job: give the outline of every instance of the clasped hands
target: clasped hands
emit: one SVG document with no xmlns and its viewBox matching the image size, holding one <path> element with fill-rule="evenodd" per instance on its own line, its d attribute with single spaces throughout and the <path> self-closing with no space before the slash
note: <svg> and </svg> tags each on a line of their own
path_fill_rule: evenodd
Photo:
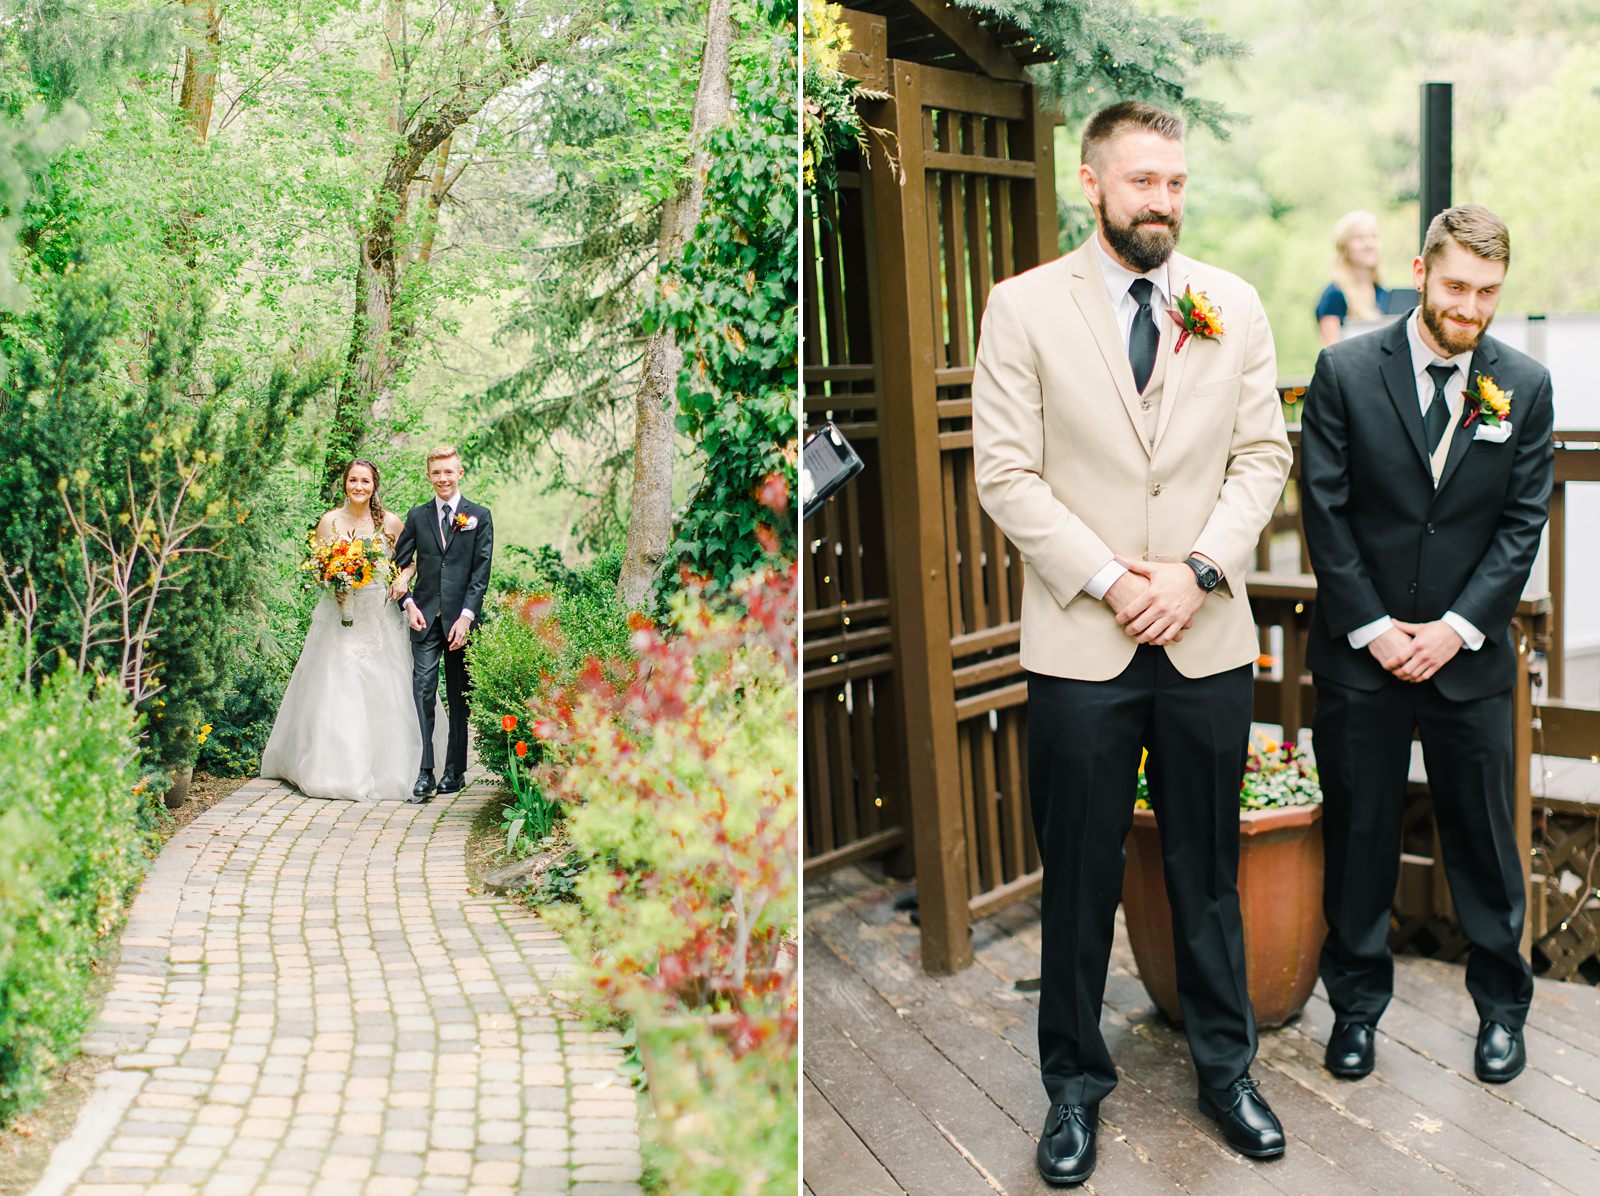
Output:
<svg viewBox="0 0 1600 1196">
<path fill-rule="evenodd" d="M 1194 571 L 1185 563 L 1132 561 L 1118 556 L 1116 561 L 1127 570 L 1106 592 L 1105 598 L 1125 632 L 1139 643 L 1162 646 L 1182 639 L 1183 632 L 1192 626 L 1192 618 L 1207 595 L 1198 585 Z"/>
<path fill-rule="evenodd" d="M 452 625 L 447 634 L 447 650 L 458 651 L 464 648 L 472 623 L 472 619 L 462 614 Z M 407 624 L 412 630 L 420 632 L 426 630 L 427 624 L 425 618 L 417 604 L 413 601 L 403 607 Z M 409 578 L 400 578 L 395 581 L 390 589 L 390 599 L 398 603 L 402 602 L 409 592 Z"/>
<path fill-rule="evenodd" d="M 1393 619 L 1393 626 L 1368 645 L 1369 651 L 1383 668 L 1402 681 L 1419 682 L 1429 679 L 1454 657 L 1464 644 L 1459 633 L 1442 620 L 1417 625 Z"/>
</svg>

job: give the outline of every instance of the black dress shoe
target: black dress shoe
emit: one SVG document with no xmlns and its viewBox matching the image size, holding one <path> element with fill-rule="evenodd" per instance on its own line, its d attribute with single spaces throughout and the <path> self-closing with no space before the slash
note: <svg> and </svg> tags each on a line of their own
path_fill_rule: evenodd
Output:
<svg viewBox="0 0 1600 1196">
<path fill-rule="evenodd" d="M 1502 1083 L 1511 1080 L 1522 1072 L 1526 1064 L 1526 1055 L 1523 1031 L 1519 1029 L 1514 1030 L 1499 1022 L 1487 1021 L 1480 1026 L 1475 1053 L 1475 1072 L 1479 1079 L 1487 1083 Z"/>
<path fill-rule="evenodd" d="M 460 791 L 464 786 L 464 776 L 460 773 L 447 769 L 440 780 L 437 789 L 438 795 L 446 795 Z"/>
<path fill-rule="evenodd" d="M 1325 1065 L 1328 1071 L 1335 1076 L 1347 1079 L 1357 1079 L 1367 1076 L 1373 1071 L 1375 1062 L 1375 1029 L 1371 1024 L 1356 1022 L 1336 1022 L 1326 1048 Z"/>
<path fill-rule="evenodd" d="M 424 769 L 420 771 L 412 792 L 412 796 L 406 800 L 412 804 L 424 804 L 431 799 L 436 789 L 434 778 L 431 770 Z"/>
<path fill-rule="evenodd" d="M 1090 1105 L 1053 1105 L 1049 1113 L 1036 1152 L 1036 1163 L 1040 1176 L 1051 1186 L 1070 1186 L 1080 1184 L 1089 1178 L 1096 1166 L 1096 1136 L 1098 1125 L 1098 1104 Z"/>
<path fill-rule="evenodd" d="M 1281 1156 L 1285 1149 L 1285 1139 L 1280 1122 L 1258 1091 L 1258 1082 L 1245 1074 L 1227 1088 L 1219 1090 L 1200 1087 L 1199 1100 L 1202 1111 L 1218 1122 L 1228 1143 L 1236 1150 L 1250 1158 L 1267 1159 Z"/>
</svg>

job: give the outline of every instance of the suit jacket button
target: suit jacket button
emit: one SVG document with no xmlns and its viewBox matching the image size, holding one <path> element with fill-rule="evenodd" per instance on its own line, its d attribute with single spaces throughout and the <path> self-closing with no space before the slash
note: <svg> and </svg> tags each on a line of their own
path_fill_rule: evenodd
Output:
<svg viewBox="0 0 1600 1196">
<path fill-rule="evenodd" d="M 1408 592 L 1413 595 L 1417 593 L 1417 583 L 1415 582 L 1409 583 Z"/>
<path fill-rule="evenodd" d="M 1425 530 L 1428 535 L 1432 535 L 1435 534 L 1435 529 L 1433 524 L 1428 523 Z"/>
</svg>

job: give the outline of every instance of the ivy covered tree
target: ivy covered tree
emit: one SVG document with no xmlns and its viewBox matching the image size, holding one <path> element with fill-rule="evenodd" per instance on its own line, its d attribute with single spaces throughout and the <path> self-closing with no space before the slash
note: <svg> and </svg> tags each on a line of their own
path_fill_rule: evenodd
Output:
<svg viewBox="0 0 1600 1196">
<path fill-rule="evenodd" d="M 678 429 L 693 441 L 703 470 L 700 483 L 678 521 L 663 580 L 673 581 L 682 568 L 725 584 L 757 567 L 769 553 L 793 558 L 797 521 L 788 503 L 795 490 L 798 423 L 798 275 L 795 147 L 798 130 L 793 49 L 787 33 L 774 36 L 769 54 L 751 56 L 739 64 L 739 94 L 745 97 L 732 122 L 709 137 L 705 211 L 679 260 L 663 273 L 648 323 L 672 329 L 686 359 L 678 381 Z"/>
</svg>

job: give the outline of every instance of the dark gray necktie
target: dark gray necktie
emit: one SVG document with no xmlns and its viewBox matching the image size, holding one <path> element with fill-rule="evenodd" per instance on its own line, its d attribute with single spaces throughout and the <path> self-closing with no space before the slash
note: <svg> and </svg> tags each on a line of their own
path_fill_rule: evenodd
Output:
<svg viewBox="0 0 1600 1196">
<path fill-rule="evenodd" d="M 451 509 L 447 504 L 442 510 L 440 524 L 441 537 L 442 543 L 448 544 L 451 518 Z"/>
<path fill-rule="evenodd" d="M 1137 390 L 1142 394 L 1153 370 L 1159 341 L 1159 331 L 1155 322 L 1151 302 L 1154 283 L 1144 278 L 1137 278 L 1130 284 L 1129 292 L 1140 306 L 1133 320 L 1128 343 L 1129 358 Z"/>
<path fill-rule="evenodd" d="M 1456 373 L 1456 366 L 1444 364 L 1434 364 L 1425 368 L 1434 381 L 1433 395 L 1424 415 L 1424 423 L 1430 455 L 1436 450 L 1442 439 L 1449 422 L 1450 415 L 1445 393 L 1446 384 Z"/>
</svg>

